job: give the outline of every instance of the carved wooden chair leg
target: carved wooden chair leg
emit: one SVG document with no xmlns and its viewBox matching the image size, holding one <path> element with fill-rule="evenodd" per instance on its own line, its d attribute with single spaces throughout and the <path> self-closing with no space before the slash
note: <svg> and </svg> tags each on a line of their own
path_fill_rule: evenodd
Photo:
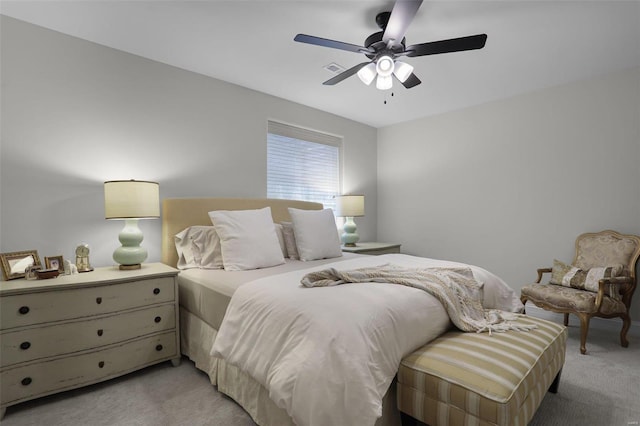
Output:
<svg viewBox="0 0 640 426">
<path fill-rule="evenodd" d="M 627 339 L 627 333 L 630 327 L 631 323 L 631 319 L 629 315 L 627 314 L 623 314 L 625 315 L 621 315 L 621 316 L 623 320 L 623 326 L 620 334 L 621 344 L 622 347 L 628 347 L 629 343 Z"/>
<path fill-rule="evenodd" d="M 590 319 L 590 315 L 579 313 L 580 320 L 581 326 L 580 341 L 581 339 L 580 346 L 580 350 L 581 354 L 586 354 L 586 342 L 587 338 Z"/>
<path fill-rule="evenodd" d="M 569 318 L 569 313 L 564 313 L 564 326 L 568 326 Z"/>
</svg>

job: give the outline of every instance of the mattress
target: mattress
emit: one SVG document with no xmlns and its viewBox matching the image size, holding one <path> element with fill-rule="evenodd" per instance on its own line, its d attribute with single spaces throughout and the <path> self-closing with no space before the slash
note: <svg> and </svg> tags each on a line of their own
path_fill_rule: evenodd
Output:
<svg viewBox="0 0 640 426">
<path fill-rule="evenodd" d="M 286 259 L 284 264 L 268 268 L 243 271 L 231 271 L 208 269 L 191 269 L 183 270 L 178 274 L 179 294 L 179 300 L 182 307 L 205 322 L 217 331 L 221 324 L 228 305 L 234 292 L 242 285 L 255 280 L 269 276 L 305 269 L 312 267 L 363 256 L 351 253 L 344 253 L 342 258 L 325 259 L 303 262 L 304 261 Z"/>
</svg>

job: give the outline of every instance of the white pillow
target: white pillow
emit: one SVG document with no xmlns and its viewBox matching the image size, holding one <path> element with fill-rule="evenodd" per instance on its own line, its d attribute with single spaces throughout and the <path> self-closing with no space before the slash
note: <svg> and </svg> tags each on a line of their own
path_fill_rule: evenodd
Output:
<svg viewBox="0 0 640 426">
<path fill-rule="evenodd" d="M 338 232 L 333 213 L 331 209 L 317 210 L 303 210 L 292 208 L 287 209 L 292 219 L 297 249 L 301 261 L 307 261 L 326 258 L 342 257 L 342 252 Z"/>
<path fill-rule="evenodd" d="M 284 240 L 287 252 L 289 258 L 295 260 L 299 260 L 299 255 L 297 249 L 296 243 L 293 226 L 292 222 L 283 222 L 281 223 L 283 234 Z"/>
<path fill-rule="evenodd" d="M 283 226 L 282 224 L 274 224 L 275 226 L 276 233 L 284 259 L 288 257 L 288 253 L 284 235 L 284 231 Z"/>
<path fill-rule="evenodd" d="M 203 269 L 223 269 L 223 263 L 220 240 L 213 226 L 190 226 L 174 236 L 174 239 L 178 256 L 178 269 L 202 268 Z"/>
<path fill-rule="evenodd" d="M 221 241 L 224 269 L 233 271 L 254 269 L 274 266 L 284 263 L 284 257 L 280 246 L 271 214 L 270 207 L 257 210 L 217 211 L 208 212 Z"/>
</svg>

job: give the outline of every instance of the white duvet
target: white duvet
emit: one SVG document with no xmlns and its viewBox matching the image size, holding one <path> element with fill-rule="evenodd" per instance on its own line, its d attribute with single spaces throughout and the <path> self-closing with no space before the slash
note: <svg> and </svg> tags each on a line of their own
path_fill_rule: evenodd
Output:
<svg viewBox="0 0 640 426">
<path fill-rule="evenodd" d="M 403 357 L 444 332 L 451 326 L 444 309 L 436 299 L 424 291 L 409 287 L 383 283 L 365 283 L 330 287 L 304 288 L 299 281 L 309 272 L 330 267 L 344 270 L 388 264 L 410 267 L 435 267 L 470 266 L 477 281 L 484 283 L 483 307 L 500 309 L 512 312 L 521 311 L 522 305 L 512 289 L 496 276 L 481 268 L 469 265 L 397 254 L 342 260 L 312 268 L 266 277 L 243 285 L 234 293 L 214 344 L 211 353 L 244 370 L 268 390 L 270 398 L 290 415 L 297 425 L 324 426 L 373 425 L 382 412 L 382 399 L 393 379 Z"/>
</svg>

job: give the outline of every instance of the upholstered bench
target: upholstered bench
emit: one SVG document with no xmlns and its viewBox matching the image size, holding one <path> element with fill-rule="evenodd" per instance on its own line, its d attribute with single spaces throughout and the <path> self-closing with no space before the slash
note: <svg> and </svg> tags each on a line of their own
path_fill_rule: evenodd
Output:
<svg viewBox="0 0 640 426">
<path fill-rule="evenodd" d="M 506 426 L 525 425 L 530 421 L 547 391 L 557 392 L 562 367 L 564 363 L 567 333 L 565 326 L 522 314 L 517 321 L 526 324 L 536 324 L 537 328 L 530 331 L 510 331 L 502 333 L 466 333 L 458 331 L 451 331 L 417 350 L 402 360 L 397 377 L 398 407 L 402 414 L 403 425 L 416 425 L 418 420 L 431 426 L 456 425 L 502 425 Z"/>
</svg>

